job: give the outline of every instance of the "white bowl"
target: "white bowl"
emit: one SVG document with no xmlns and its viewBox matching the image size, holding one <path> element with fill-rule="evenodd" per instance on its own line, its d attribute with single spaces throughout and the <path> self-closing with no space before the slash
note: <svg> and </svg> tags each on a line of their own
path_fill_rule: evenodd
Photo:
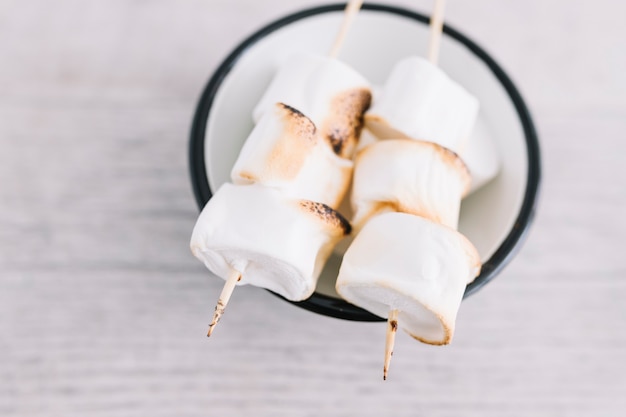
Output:
<svg viewBox="0 0 626 417">
<path fill-rule="evenodd" d="M 501 160 L 501 171 L 495 179 L 465 199 L 462 204 L 459 230 L 474 243 L 483 261 L 482 273 L 466 290 L 466 297 L 496 276 L 517 251 L 533 217 L 540 178 L 540 158 L 537 137 L 530 115 L 520 95 L 507 75 L 481 48 L 457 31 L 445 26 L 442 40 L 439 64 L 443 70 L 479 99 L 481 108 L 477 125 L 487 130 L 494 140 Z M 220 185 L 229 181 L 231 169 L 245 140 L 253 127 L 252 111 L 279 66 L 291 52 L 304 51 L 327 55 L 341 21 L 344 5 L 338 4 L 308 9 L 288 16 L 266 26 L 245 40 L 231 53 L 214 73 L 199 102 L 192 127 L 190 147 L 190 164 L 192 181 L 198 205 L 201 209 Z M 376 85 L 382 85 L 396 62 L 405 56 L 426 54 L 428 38 L 428 17 L 397 7 L 366 4 L 356 18 L 339 56 Z M 340 299 L 334 291 L 334 280 L 342 256 L 335 253 L 322 274 L 316 293 L 308 300 L 295 304 L 319 313 L 352 320 L 378 320 L 378 318 Z"/>
</svg>

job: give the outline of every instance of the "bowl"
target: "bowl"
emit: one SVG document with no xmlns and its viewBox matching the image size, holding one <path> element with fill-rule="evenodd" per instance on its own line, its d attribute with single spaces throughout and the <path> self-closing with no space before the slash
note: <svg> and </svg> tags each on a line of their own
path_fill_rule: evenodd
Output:
<svg viewBox="0 0 626 417">
<path fill-rule="evenodd" d="M 483 264 L 481 274 L 466 288 L 465 297 L 474 293 L 498 275 L 520 248 L 534 216 L 540 180 L 540 153 L 537 135 L 528 109 L 513 83 L 504 71 L 482 48 L 458 31 L 446 25 L 442 35 L 439 65 L 451 77 L 479 99 L 481 106 L 477 124 L 493 138 L 501 161 L 501 170 L 496 178 L 463 200 L 460 214 L 459 231 L 469 238 L 479 251 Z M 286 56 L 293 52 L 307 52 L 327 54 L 342 20 L 344 4 L 333 4 L 300 11 L 277 20 L 258 30 L 238 45 L 214 72 L 200 98 L 193 121 L 189 146 L 189 157 L 191 180 L 198 206 L 201 210 L 220 185 L 229 181 L 231 169 L 245 140 L 253 127 L 252 110 Z M 364 4 L 348 34 L 339 57 L 369 79 L 373 85 L 382 85 L 394 64 L 403 57 L 426 54 L 428 41 L 428 17 L 403 8 L 374 4 Z M 341 299 L 334 290 L 334 282 L 341 259 L 340 250 L 331 256 L 321 276 L 316 292 L 307 300 L 293 304 L 311 311 L 338 318 L 361 321 L 378 321 L 382 319 Z"/>
</svg>

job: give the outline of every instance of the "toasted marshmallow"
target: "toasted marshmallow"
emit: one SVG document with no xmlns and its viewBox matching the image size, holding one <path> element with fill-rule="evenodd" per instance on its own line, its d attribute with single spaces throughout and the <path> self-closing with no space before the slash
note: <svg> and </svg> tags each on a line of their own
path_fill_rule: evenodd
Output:
<svg viewBox="0 0 626 417">
<path fill-rule="evenodd" d="M 303 199 L 324 203 L 335 209 L 338 207 L 347 190 L 351 177 L 353 164 L 351 160 L 342 158 L 335 154 L 328 143 L 318 134 L 315 126 L 311 120 L 294 108 L 278 102 L 259 121 L 246 141 L 231 172 L 231 178 L 234 184 L 246 184 L 257 183 L 279 189 L 288 197 Z"/>
<path fill-rule="evenodd" d="M 336 284 L 336 291 L 348 301 L 383 318 L 387 317 L 390 310 L 399 310 L 398 324 L 413 337 L 425 343 L 441 345 L 450 343 L 454 332 L 456 317 L 465 288 L 480 272 L 480 258 L 474 246 L 462 235 L 453 229 L 420 217 L 403 213 L 385 213 L 371 219 L 358 234 L 344 256 Z"/>
<path fill-rule="evenodd" d="M 372 217 L 379 213 L 388 211 L 408 213 L 421 216 L 456 230 L 458 222 L 461 198 L 469 188 L 470 176 L 462 160 L 450 150 L 434 143 L 406 139 L 383 140 L 372 144 L 357 153 L 355 160 L 354 180 L 352 186 L 351 202 L 354 213 L 352 223 L 357 231 Z"/>
<path fill-rule="evenodd" d="M 410 138 L 434 142 L 459 154 L 468 167 L 473 179 L 471 192 L 498 174 L 499 162 L 495 147 L 486 129 L 482 129 L 476 134 L 471 134 L 480 108 L 478 100 L 457 83 L 452 80 L 439 68 L 423 58 L 411 57 L 402 60 L 396 64 L 383 89 L 377 95 L 371 108 L 365 116 L 366 125 L 379 139 L 400 138 Z"/>
<path fill-rule="evenodd" d="M 216 275 L 226 280 L 234 269 L 242 275 L 238 284 L 250 284 L 268 289 L 292 301 L 298 301 L 308 298 L 313 292 L 323 266 L 337 241 L 350 232 L 350 225 L 342 216 L 324 204 L 303 200 L 285 198 L 280 191 L 256 184 L 248 185 L 234 185 L 226 183 L 218 190 L 203 209 L 193 230 L 190 246 L 192 253 L 205 264 L 208 269 Z"/>
<path fill-rule="evenodd" d="M 356 146 L 363 123 L 363 115 L 371 103 L 370 84 L 365 78 L 346 64 L 331 57 L 309 54 L 296 54 L 291 56 L 279 70 L 252 113 L 255 123 L 278 102 L 284 103 L 299 110 L 313 121 L 320 133 L 329 143 L 337 154 L 345 158 L 350 158 Z"/>
</svg>

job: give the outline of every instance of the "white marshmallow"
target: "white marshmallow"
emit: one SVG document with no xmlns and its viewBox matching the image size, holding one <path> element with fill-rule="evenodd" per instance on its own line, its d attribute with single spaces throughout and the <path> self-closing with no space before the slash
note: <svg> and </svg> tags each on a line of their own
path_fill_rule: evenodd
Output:
<svg viewBox="0 0 626 417">
<path fill-rule="evenodd" d="M 362 116 L 371 103 L 370 84 L 365 78 L 346 64 L 334 58 L 310 54 L 294 54 L 282 65 L 253 111 L 253 118 L 255 123 L 278 102 L 284 103 L 300 111 L 312 120 L 321 134 L 331 145 L 339 156 L 350 158 L 358 141 L 358 137 L 362 126 Z"/>
<path fill-rule="evenodd" d="M 480 258 L 475 248 L 466 238 L 455 230 L 414 215 L 402 213 L 384 213 L 373 218 L 364 226 L 344 255 L 336 285 L 337 292 L 348 301 L 386 319 L 390 310 L 395 309 L 399 311 L 398 324 L 413 337 L 425 343 L 440 345 L 450 343 L 454 332 L 456 317 L 466 285 L 480 273 Z"/>
<path fill-rule="evenodd" d="M 322 204 L 305 200 L 289 199 L 282 196 L 280 191 L 259 185 L 234 185 L 226 183 L 218 190 L 202 210 L 193 231 L 190 245 L 192 253 L 205 264 L 210 271 L 226 280 L 234 269 L 242 274 L 239 284 L 250 284 L 268 289 L 292 301 L 299 301 L 307 298 L 313 293 L 321 270 L 335 243 L 349 233 L 350 225 L 337 212 Z"/>
<path fill-rule="evenodd" d="M 350 160 L 342 158 L 335 154 L 328 143 L 317 132 L 315 126 L 311 120 L 298 111 L 281 103 L 276 103 L 270 111 L 266 111 L 257 124 L 246 141 L 231 172 L 231 178 L 234 184 L 258 183 L 263 185 L 280 189 L 286 197 L 305 199 L 326 204 L 336 209 L 339 205 L 348 188 L 351 177 L 353 164 Z"/>
<path fill-rule="evenodd" d="M 375 98 L 372 107 L 365 116 L 366 126 L 380 139 L 397 138 L 402 137 L 435 142 L 459 154 L 468 167 L 473 181 L 471 192 L 498 174 L 499 162 L 495 147 L 487 131 L 483 128 L 476 134 L 471 134 L 480 108 L 478 100 L 458 84 L 449 78 L 442 70 L 425 59 L 418 57 L 410 57 L 402 60 L 396 64 L 383 89 Z"/>
<path fill-rule="evenodd" d="M 358 153 L 355 160 L 354 180 L 351 197 L 352 207 L 355 214 L 352 221 L 355 230 L 359 230 L 372 216 L 385 211 L 396 211 L 421 216 L 455 229 L 457 229 L 461 198 L 469 187 L 470 179 L 467 169 L 462 161 L 456 154 L 445 148 L 434 143 L 407 139 L 390 139 L 371 144 Z"/>
</svg>

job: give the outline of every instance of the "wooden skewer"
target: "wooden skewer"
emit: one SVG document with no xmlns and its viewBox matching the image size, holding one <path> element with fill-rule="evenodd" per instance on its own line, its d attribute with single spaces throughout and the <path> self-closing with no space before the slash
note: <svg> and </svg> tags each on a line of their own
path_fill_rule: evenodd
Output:
<svg viewBox="0 0 626 417">
<path fill-rule="evenodd" d="M 229 276 L 226 282 L 218 299 L 212 321 L 209 326 L 207 337 L 210 337 L 215 327 L 223 314 L 235 287 L 237 283 L 241 280 L 242 275 L 238 270 L 233 270 Z"/>
<path fill-rule="evenodd" d="M 430 36 L 428 58 L 432 64 L 437 65 L 440 46 L 441 35 L 443 28 L 443 18 L 445 6 L 445 0 L 435 0 L 433 12 L 430 22 Z M 386 380 L 394 347 L 395 340 L 395 336 L 397 332 L 398 324 L 398 309 L 391 309 L 388 316 L 386 336 L 385 353 L 383 373 L 383 379 Z"/>
<path fill-rule="evenodd" d="M 398 315 L 398 309 L 391 309 L 388 316 L 386 336 L 385 353 L 383 375 L 383 379 L 386 380 L 387 379 L 388 371 L 393 353 L 396 331 L 397 333 L 398 323 L 397 319 Z"/>
<path fill-rule="evenodd" d="M 225 309 L 237 283 L 241 278 L 241 273 L 234 269 L 226 282 L 219 297 L 215 310 L 212 321 L 209 326 L 207 337 L 211 336 L 215 327 L 224 313 Z M 329 55 L 331 57 L 336 57 L 339 52 L 349 28 L 355 16 L 361 8 L 363 0 L 349 0 L 344 11 L 344 18 L 341 26 Z"/>
<path fill-rule="evenodd" d="M 360 9 L 363 2 L 363 0 L 349 0 L 345 8 L 343 21 L 330 52 L 329 56 L 334 58 L 338 56 L 340 50 L 353 19 Z"/>
<path fill-rule="evenodd" d="M 428 57 L 429 61 L 434 65 L 438 65 L 438 60 L 440 48 L 440 43 L 442 35 L 445 5 L 445 0 L 435 0 L 432 16 L 430 22 L 430 33 Z M 462 154 L 466 147 L 469 139 L 469 135 L 461 139 L 461 140 L 457 145 L 455 150 L 457 154 Z"/>
<path fill-rule="evenodd" d="M 428 58 L 432 64 L 437 65 L 440 47 L 440 43 L 443 26 L 443 20 L 445 5 L 445 0 L 435 0 L 435 3 L 432 16 L 430 22 L 430 36 Z"/>
</svg>

